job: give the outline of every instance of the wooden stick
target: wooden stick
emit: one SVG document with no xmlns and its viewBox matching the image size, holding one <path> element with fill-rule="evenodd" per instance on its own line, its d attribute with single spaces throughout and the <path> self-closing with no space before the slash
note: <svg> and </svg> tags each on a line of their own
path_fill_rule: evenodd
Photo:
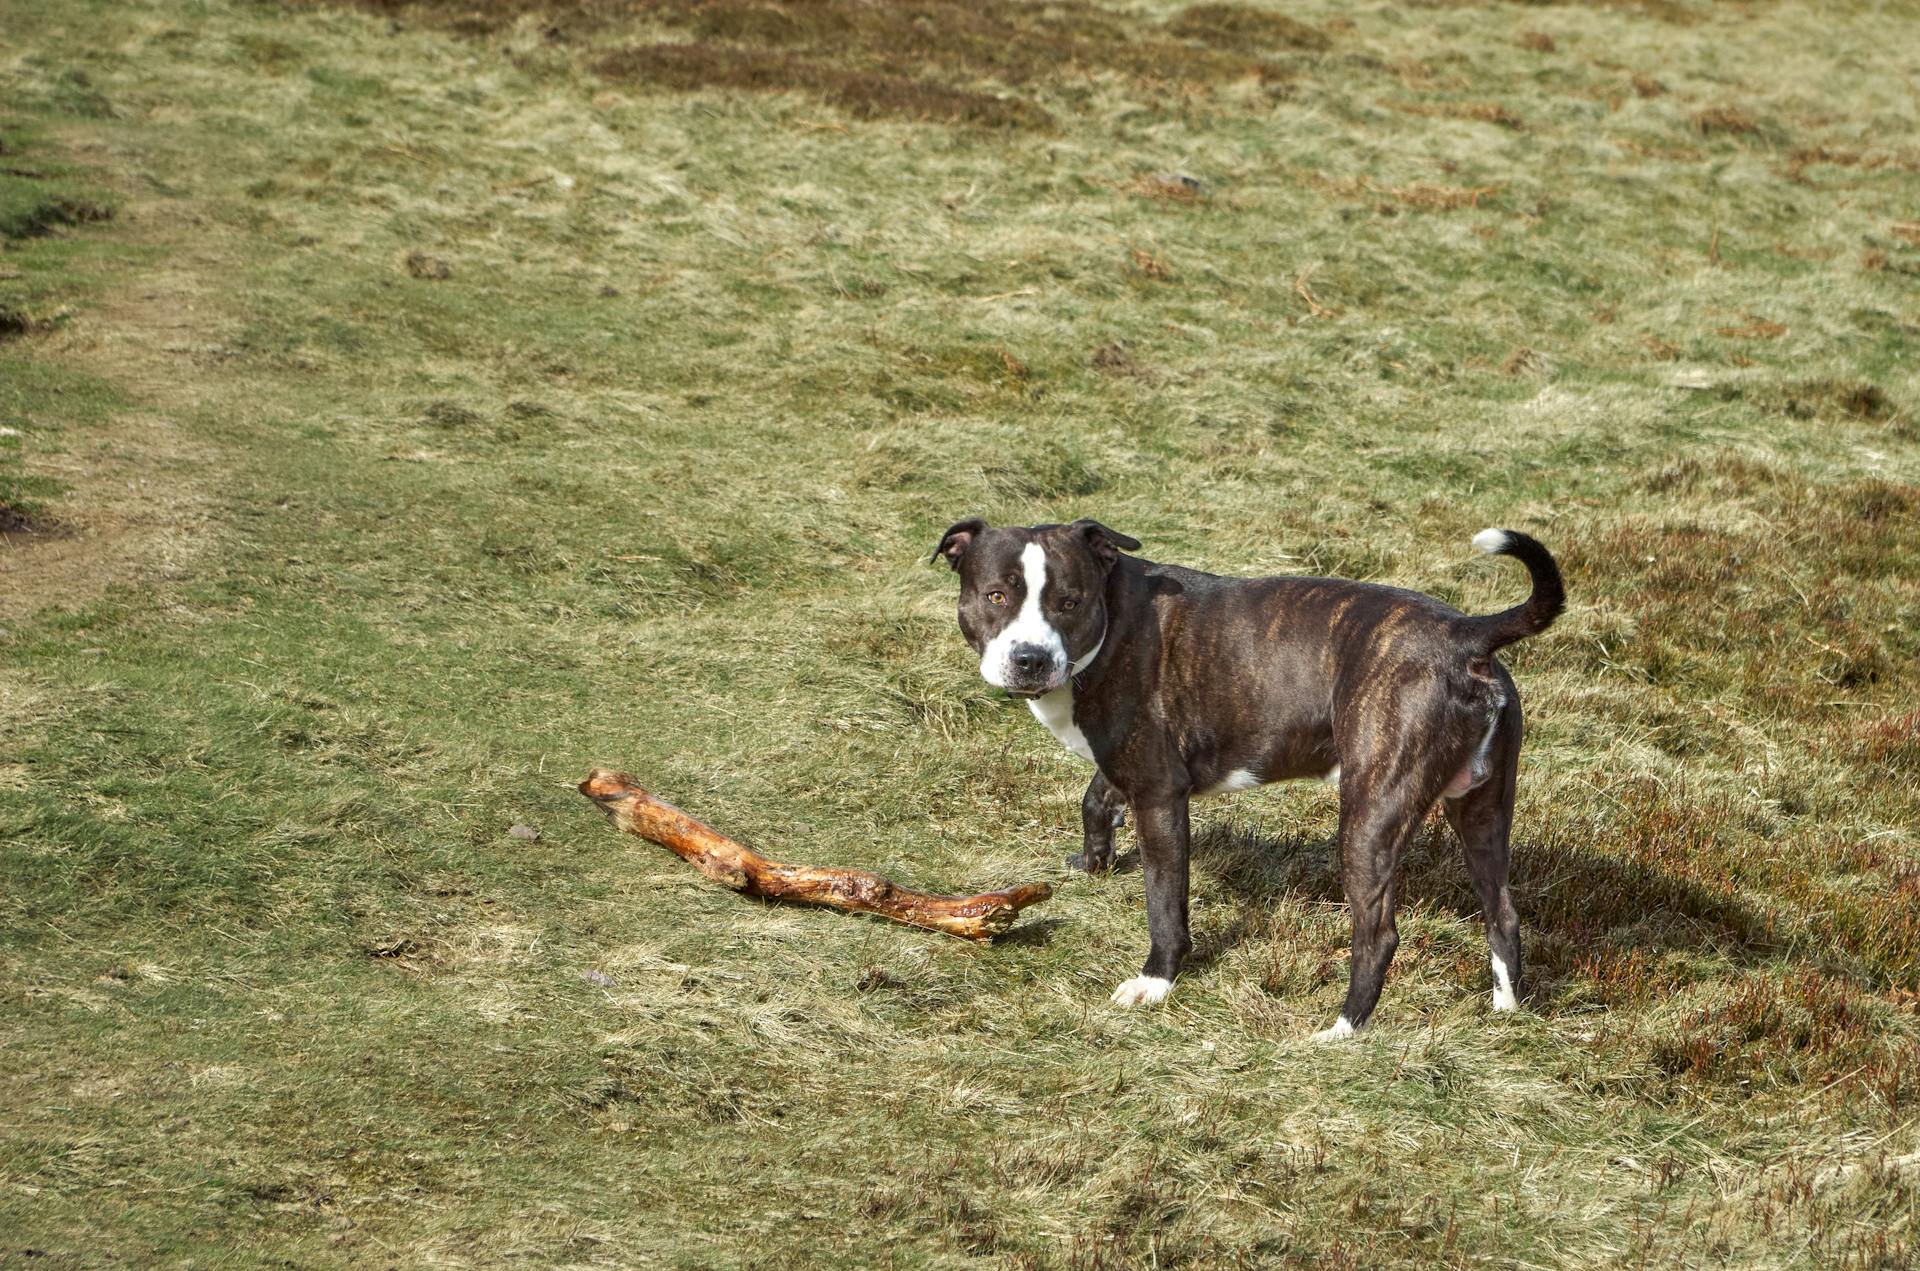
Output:
<svg viewBox="0 0 1920 1271">
<path fill-rule="evenodd" d="M 932 895 L 908 889 L 871 873 L 842 868 L 797 866 L 769 860 L 641 789 L 627 773 L 595 768 L 578 788 L 606 813 L 616 828 L 667 847 L 713 880 L 748 895 L 876 914 L 900 922 L 983 942 L 1005 931 L 1023 908 L 1051 897 L 1051 885 L 1038 883 L 967 897 Z"/>
</svg>

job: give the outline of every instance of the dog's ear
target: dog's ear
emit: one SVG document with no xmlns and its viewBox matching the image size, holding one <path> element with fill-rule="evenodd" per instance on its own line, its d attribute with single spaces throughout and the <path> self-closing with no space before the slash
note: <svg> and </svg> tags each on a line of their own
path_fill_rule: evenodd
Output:
<svg viewBox="0 0 1920 1271">
<path fill-rule="evenodd" d="M 977 536 L 987 529 L 987 523 L 979 518 L 971 518 L 956 523 L 947 529 L 929 562 L 945 558 L 955 571 L 959 569 L 961 559 L 970 548 Z"/>
<path fill-rule="evenodd" d="M 1084 519 L 1073 523 L 1069 528 L 1084 540 L 1095 557 L 1105 566 L 1110 568 L 1117 560 L 1117 551 L 1137 551 L 1142 545 L 1138 540 L 1113 530 L 1096 521 Z"/>
</svg>

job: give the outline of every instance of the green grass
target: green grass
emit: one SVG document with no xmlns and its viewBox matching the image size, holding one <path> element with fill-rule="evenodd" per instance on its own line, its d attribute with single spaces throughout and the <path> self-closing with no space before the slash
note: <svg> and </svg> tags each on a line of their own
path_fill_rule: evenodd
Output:
<svg viewBox="0 0 1920 1271">
<path fill-rule="evenodd" d="M 0 425 L 0 503 L 72 532 L 0 555 L 0 1263 L 257 1265 L 1908 1265 L 1920 1182 L 1920 798 L 1920 379 L 1913 9 L 1767 4 L 1208 6 L 495 3 L 444 7 L 15 1 L 0 54 L 0 142 L 1 278 Z M 1330 791 L 1290 786 L 1205 804 L 1196 818 L 1195 963 L 1164 1009 L 1126 1014 L 1105 1001 L 1146 949 L 1139 875 L 1075 880 L 991 949 L 829 913 L 759 907 L 607 828 L 571 784 L 603 762 L 769 853 L 960 892 L 1054 877 L 1076 844 L 1083 767 L 971 671 L 933 541 L 965 514 L 1010 523 L 1098 516 L 1163 558 L 1228 572 L 1320 571 L 1415 586 L 1479 612 L 1514 601 L 1524 582 L 1467 546 L 1482 525 L 1527 527 L 1561 556 L 1572 608 L 1511 658 L 1529 713 L 1515 864 L 1532 997 L 1520 1018 L 1491 1018 L 1484 943 L 1456 851 L 1437 822 L 1404 867 L 1401 948 L 1375 1026 L 1351 1046 L 1313 1047 L 1346 978 Z"/>
</svg>

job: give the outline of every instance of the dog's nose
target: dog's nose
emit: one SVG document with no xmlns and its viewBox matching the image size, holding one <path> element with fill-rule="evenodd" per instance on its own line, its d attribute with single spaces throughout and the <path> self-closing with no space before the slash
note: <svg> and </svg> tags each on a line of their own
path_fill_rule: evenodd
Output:
<svg viewBox="0 0 1920 1271">
<path fill-rule="evenodd" d="M 1014 670 L 1023 675 L 1030 676 L 1037 676 L 1051 667 L 1052 658 L 1048 651 L 1037 645 L 1020 645 L 1013 648 L 1010 652 L 1009 659 Z"/>
</svg>

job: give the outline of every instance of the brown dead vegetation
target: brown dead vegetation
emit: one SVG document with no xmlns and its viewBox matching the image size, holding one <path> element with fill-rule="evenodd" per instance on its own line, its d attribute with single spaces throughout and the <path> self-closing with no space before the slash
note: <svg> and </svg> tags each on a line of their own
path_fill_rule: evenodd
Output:
<svg viewBox="0 0 1920 1271">
<path fill-rule="evenodd" d="M 1316 267 L 1310 266 L 1296 277 L 1293 282 L 1293 289 L 1306 305 L 1311 316 L 1318 319 L 1336 319 L 1342 315 L 1339 309 L 1325 305 L 1310 287 L 1309 280 Z"/>
<path fill-rule="evenodd" d="M 430 281 L 442 281 L 452 278 L 452 267 L 444 260 L 416 250 L 409 253 L 403 263 L 406 272 L 415 279 Z"/>
<path fill-rule="evenodd" d="M 1788 332 L 1785 325 L 1749 313 L 1746 323 L 1716 328 L 1716 332 L 1723 337 L 1738 339 L 1750 339 L 1770 340 L 1778 338 Z"/>
<path fill-rule="evenodd" d="M 1779 394 L 1781 412 L 1795 419 L 1831 418 L 1841 417 L 1867 421 L 1885 421 L 1897 414 L 1894 403 L 1880 387 L 1866 381 L 1852 380 L 1817 379 L 1800 381 L 1787 385 Z"/>
<path fill-rule="evenodd" d="M 1516 131 L 1525 130 L 1525 120 L 1502 104 L 1490 102 L 1440 103 L 1393 101 L 1385 103 L 1392 109 L 1405 113 L 1426 117 L 1458 119 L 1492 124 Z"/>
<path fill-rule="evenodd" d="M 1751 114 L 1737 107 L 1722 106 L 1704 109 L 1693 114 L 1690 119 L 1693 130 L 1703 136 L 1744 136 L 1759 132 L 1759 124 Z"/>
<path fill-rule="evenodd" d="M 1247 77 L 1280 78 L 1280 69 L 1257 58 L 1140 31 L 1128 16 L 1087 3 L 1034 6 L 998 0 L 967 4 L 946 0 L 913 0 L 881 6 L 842 0 L 778 8 L 732 0 L 643 0 L 641 10 L 702 40 L 769 48 L 810 49 L 859 67 L 929 67 L 1017 86 L 1060 78 L 1062 72 L 1116 72 L 1162 82 L 1214 82 Z M 1218 31 L 1222 17 L 1195 22 L 1194 29 Z"/>
<path fill-rule="evenodd" d="M 475 37 L 505 32 L 532 15 L 543 20 L 549 40 L 562 43 L 632 26 L 634 19 L 649 20 L 689 38 L 638 44 L 597 58 L 593 67 L 607 77 L 684 92 L 712 87 L 808 93 L 862 118 L 896 118 L 1015 128 L 1046 127 L 1052 116 L 1036 103 L 991 90 L 994 84 L 1019 91 L 1084 76 L 1119 73 L 1155 85 L 1202 85 L 1249 79 L 1270 83 L 1286 78 L 1287 70 L 1259 55 L 1264 50 L 1317 51 L 1331 46 L 1326 32 L 1264 10 L 1227 3 L 1194 5 L 1162 26 L 1080 0 L 1042 6 L 1007 0 L 912 0 L 880 5 L 847 0 L 782 5 L 741 0 L 502 0 L 460 5 L 362 0 L 364 8 L 428 20 Z"/>
<path fill-rule="evenodd" d="M 1861 164 L 1861 157 L 1857 152 L 1829 150 L 1825 147 L 1813 147 L 1794 150 L 1781 170 L 1786 179 L 1806 184 L 1805 169 L 1815 165 L 1827 165 L 1843 167 L 1852 167 Z"/>
<path fill-rule="evenodd" d="M 1500 368 L 1502 374 L 1511 377 L 1540 370 L 1545 366 L 1545 359 L 1531 347 L 1521 346 L 1514 349 L 1502 362 Z"/>
<path fill-rule="evenodd" d="M 1190 6 L 1166 24 L 1168 33 L 1178 38 L 1194 40 L 1218 48 L 1238 50 L 1257 49 L 1291 49 L 1322 51 L 1331 47 L 1332 40 L 1324 31 L 1278 13 L 1232 3 L 1204 3 Z"/>
<path fill-rule="evenodd" d="M 1649 18 L 1674 25 L 1687 26 L 1695 25 L 1704 20 L 1704 11 L 1697 11 L 1678 0 L 1586 0 L 1587 6 L 1596 9 L 1620 11 L 1635 16 Z M 1418 9 L 1438 9 L 1480 7 L 1478 0 L 1412 0 L 1410 7 Z"/>
<path fill-rule="evenodd" d="M 1649 1056 L 1658 1068 L 1670 1074 L 1722 1084 L 1746 1084 L 1765 1066 L 1773 1080 L 1789 1080 L 1796 1084 L 1829 1086 L 1838 1082 L 1867 1083 L 1895 1106 L 1910 1101 L 1920 1075 L 1909 1071 L 1886 1085 L 1896 1066 L 1911 1064 L 1911 1049 L 1878 1040 L 1872 1020 L 1876 1007 L 1846 980 L 1809 970 L 1795 975 L 1751 974 L 1730 995 L 1695 1009 L 1674 1034 L 1652 1043 Z"/>
<path fill-rule="evenodd" d="M 1095 349 L 1089 360 L 1092 367 L 1102 375 L 1119 378 L 1147 377 L 1150 373 L 1138 363 L 1124 342 L 1114 341 L 1100 346 Z"/>
<path fill-rule="evenodd" d="M 1705 153 L 1696 147 L 1653 144 L 1631 140 L 1623 140 L 1618 143 L 1622 149 L 1637 156 L 1675 162 L 1698 162 L 1705 158 Z"/>
<path fill-rule="evenodd" d="M 718 86 L 764 92 L 806 91 L 860 119 L 893 118 L 999 127 L 1044 127 L 1052 121 L 1046 110 L 1020 99 L 960 89 L 898 75 L 850 70 L 786 53 L 699 43 L 644 45 L 601 58 L 595 69 L 605 76 L 686 92 Z"/>
<path fill-rule="evenodd" d="M 1173 269 L 1162 253 L 1136 248 L 1131 251 L 1130 258 L 1132 266 L 1138 273 L 1148 279 L 1159 282 L 1171 282 L 1175 276 Z"/>
<path fill-rule="evenodd" d="M 1497 197 L 1501 191 L 1501 186 L 1456 187 L 1427 183 L 1415 183 L 1403 186 L 1385 186 L 1361 177 L 1330 177 L 1312 170 L 1296 169 L 1290 174 L 1297 180 L 1314 189 L 1340 197 L 1371 199 L 1381 209 L 1403 208 L 1422 211 L 1448 211 L 1479 207 Z"/>
<path fill-rule="evenodd" d="M 1139 174 L 1126 189 L 1137 196 L 1158 201 L 1192 205 L 1206 202 L 1208 195 L 1204 184 L 1195 178 L 1164 172 Z"/>
</svg>

